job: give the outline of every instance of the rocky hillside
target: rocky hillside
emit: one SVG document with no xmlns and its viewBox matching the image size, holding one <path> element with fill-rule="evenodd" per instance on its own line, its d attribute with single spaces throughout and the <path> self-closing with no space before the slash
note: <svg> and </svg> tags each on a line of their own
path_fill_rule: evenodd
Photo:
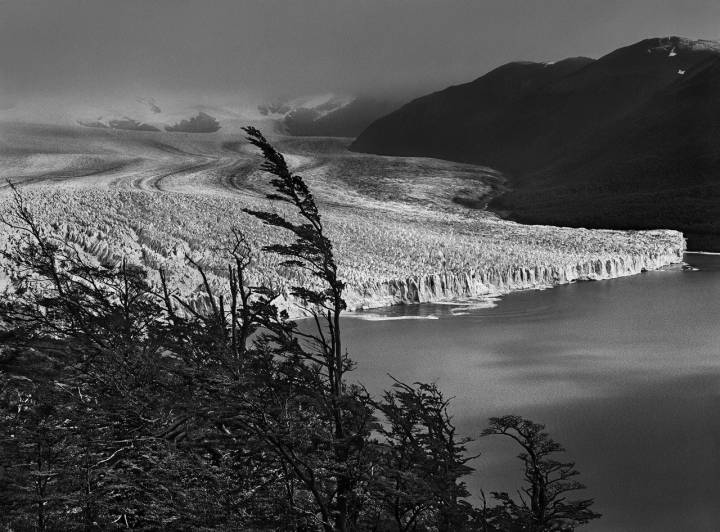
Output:
<svg viewBox="0 0 720 532">
<path fill-rule="evenodd" d="M 491 166 L 509 174 L 512 191 L 495 200 L 490 206 L 522 222 L 576 226 L 636 229 L 666 227 L 684 231 L 691 249 L 720 249 L 720 149 L 720 101 L 716 98 L 720 84 L 720 43 L 671 37 L 648 39 L 617 50 L 597 60 L 577 57 L 553 63 L 509 63 L 470 83 L 449 88 L 418 99 L 373 123 L 352 143 L 352 150 L 389 155 L 428 156 Z"/>
</svg>

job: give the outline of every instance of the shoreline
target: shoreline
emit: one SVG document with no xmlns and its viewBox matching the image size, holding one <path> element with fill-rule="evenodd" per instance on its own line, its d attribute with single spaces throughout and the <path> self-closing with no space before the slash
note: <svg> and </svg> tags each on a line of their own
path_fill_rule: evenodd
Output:
<svg viewBox="0 0 720 532">
<path fill-rule="evenodd" d="M 427 304 L 444 304 L 461 307 L 470 304 L 479 304 L 493 308 L 497 300 L 511 293 L 549 289 L 579 282 L 594 282 L 632 276 L 653 271 L 661 271 L 685 265 L 683 255 L 688 253 L 716 255 L 720 253 L 686 252 L 682 246 L 662 253 L 644 255 L 632 254 L 626 256 L 580 262 L 563 268 L 546 266 L 508 268 L 504 271 L 515 274 L 509 277 L 498 276 L 499 284 L 483 283 L 492 279 L 492 275 L 471 271 L 451 274 L 454 278 L 478 279 L 480 284 L 473 286 L 470 282 L 463 287 L 471 293 L 452 293 L 452 283 L 447 283 L 448 273 L 411 277 L 404 280 L 392 280 L 377 284 L 390 289 L 386 297 L 400 298 L 389 302 L 385 298 L 377 304 L 367 304 L 368 292 L 362 297 L 355 293 L 345 297 L 348 307 L 343 313 L 344 317 L 381 321 L 411 319 L 439 319 L 434 316 L 410 316 L 376 317 L 371 311 L 391 308 Z M 286 300 L 282 308 L 290 312 L 291 318 L 297 320 L 310 318 L 301 305 Z M 533 272 L 551 272 L 553 276 L 550 282 L 532 282 Z M 430 292 L 422 293 L 422 285 L 426 282 L 430 284 Z M 293 316 L 292 310 L 300 310 L 301 314 Z M 392 287 L 401 289 L 393 294 Z M 402 287 L 411 291 L 403 294 Z M 536 274 L 534 279 L 543 279 Z M 355 288 L 348 286 L 351 291 Z"/>
<path fill-rule="evenodd" d="M 639 274 L 648 271 L 656 271 L 675 264 L 682 264 L 685 251 L 684 240 L 681 236 L 675 245 L 659 251 L 645 254 L 639 253 L 602 257 L 570 264 L 517 266 L 501 269 L 490 267 L 459 272 L 444 272 L 432 275 L 409 277 L 405 279 L 368 283 L 361 287 L 348 286 L 346 298 L 348 305 L 347 314 L 394 306 L 424 303 L 450 303 L 471 300 L 479 301 L 500 297 L 513 292 L 529 290 L 541 290 L 576 282 L 605 280 Z"/>
</svg>

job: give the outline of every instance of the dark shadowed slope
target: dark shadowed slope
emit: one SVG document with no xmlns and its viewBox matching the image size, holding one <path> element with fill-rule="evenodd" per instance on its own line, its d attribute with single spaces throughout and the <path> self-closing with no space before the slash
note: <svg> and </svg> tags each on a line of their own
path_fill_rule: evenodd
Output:
<svg viewBox="0 0 720 532">
<path fill-rule="evenodd" d="M 549 106 L 555 98 L 552 94 L 540 109 L 533 100 L 538 92 L 554 81 L 559 80 L 593 62 L 586 58 L 572 58 L 552 64 L 524 62 L 509 63 L 470 83 L 453 87 L 415 100 L 393 113 L 375 122 L 357 138 L 351 147 L 355 150 L 386 154 L 399 154 L 417 156 L 432 154 L 437 157 L 467 161 L 482 159 L 492 165 L 509 160 L 516 164 L 518 158 L 510 155 L 503 157 L 502 151 L 512 152 L 511 144 L 525 145 L 520 138 L 530 136 L 540 125 L 538 110 L 549 116 L 556 114 Z M 535 113 L 529 114 L 527 108 L 538 107 Z"/>
<path fill-rule="evenodd" d="M 499 68 L 475 81 L 421 98 L 372 124 L 354 143 L 351 149 L 387 154 L 424 155 L 489 165 L 512 174 L 512 191 L 495 201 L 492 206 L 523 222 L 577 226 L 623 228 L 669 227 L 685 231 L 692 249 L 720 249 L 720 113 L 720 44 L 707 41 L 695 41 L 674 37 L 645 40 L 596 60 L 572 59 L 553 64 L 513 63 Z"/>
</svg>

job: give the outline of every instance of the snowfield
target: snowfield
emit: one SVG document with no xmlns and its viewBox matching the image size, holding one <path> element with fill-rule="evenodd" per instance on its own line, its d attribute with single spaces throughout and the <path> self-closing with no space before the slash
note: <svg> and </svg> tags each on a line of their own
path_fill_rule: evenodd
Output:
<svg viewBox="0 0 720 532">
<path fill-rule="evenodd" d="M 348 138 L 280 138 L 274 140 L 294 170 L 306 179 L 318 201 L 327 231 L 335 244 L 343 278 L 348 282 L 348 300 L 351 308 L 490 295 L 518 289 L 537 288 L 570 281 L 626 275 L 680 261 L 685 244 L 681 234 L 675 231 L 622 232 L 519 225 L 466 205 L 483 206 L 490 196 L 503 188 L 503 177 L 489 168 L 424 158 L 385 157 L 347 152 Z M 243 208 L 284 210 L 283 206 L 265 200 L 269 177 L 259 170 L 260 158 L 240 135 L 224 133 L 203 134 L 121 131 L 77 127 L 4 124 L 0 126 L 0 179 L 17 183 L 35 212 L 54 230 L 102 261 L 117 261 L 124 257 L 153 269 L 165 268 L 180 292 L 197 293 L 200 280 L 184 259 L 188 254 L 209 268 L 213 284 L 223 286 L 231 228 L 241 229 L 256 248 L 284 237 L 242 212 Z M 277 257 L 258 252 L 252 266 L 252 280 L 282 287 L 304 281 L 297 273 L 278 266 Z M 1 209 L 9 208 L 9 190 L 5 184 L 0 191 Z"/>
</svg>

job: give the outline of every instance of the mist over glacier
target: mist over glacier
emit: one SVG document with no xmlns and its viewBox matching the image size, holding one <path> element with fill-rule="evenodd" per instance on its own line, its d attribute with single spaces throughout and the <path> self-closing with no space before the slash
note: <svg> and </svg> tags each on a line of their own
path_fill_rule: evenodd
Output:
<svg viewBox="0 0 720 532">
<path fill-rule="evenodd" d="M 135 110 L 136 98 L 154 98 L 164 112 L 197 111 L 199 106 L 217 106 L 252 120 L 255 106 L 275 100 L 331 92 L 339 94 L 389 96 L 400 94 L 415 96 L 468 80 L 512 60 L 552 61 L 573 55 L 598 57 L 622 44 L 647 36 L 676 34 L 715 39 L 720 8 L 716 2 L 701 0 L 675 5 L 642 0 L 623 7 L 623 16 L 618 18 L 616 2 L 509 2 L 502 0 L 438 3 L 433 0 L 414 0 L 410 10 L 406 2 L 327 0 L 299 2 L 217 0 L 213 2 L 157 0 L 153 2 L 56 0 L 31 2 L 7 0 L 0 3 L 0 120 L 59 122 L 90 119 L 115 111 L 120 115 Z"/>
</svg>

